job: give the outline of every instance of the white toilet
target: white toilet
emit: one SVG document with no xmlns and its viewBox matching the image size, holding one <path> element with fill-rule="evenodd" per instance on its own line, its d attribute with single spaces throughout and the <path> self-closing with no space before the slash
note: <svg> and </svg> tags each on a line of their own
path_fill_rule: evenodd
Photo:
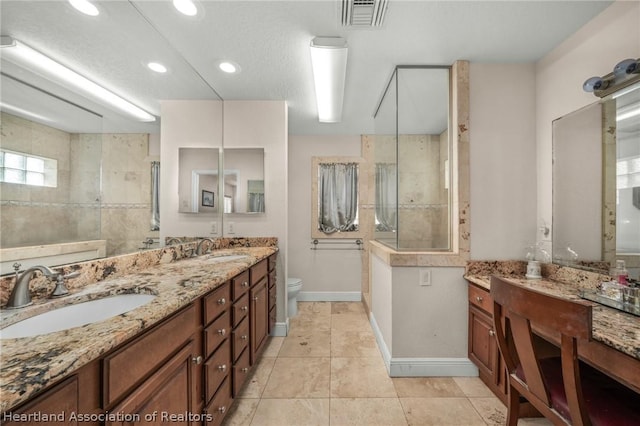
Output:
<svg viewBox="0 0 640 426">
<path fill-rule="evenodd" d="M 302 287 L 302 280 L 299 278 L 287 278 L 288 315 L 288 317 L 292 317 L 297 315 L 297 296 Z"/>
</svg>

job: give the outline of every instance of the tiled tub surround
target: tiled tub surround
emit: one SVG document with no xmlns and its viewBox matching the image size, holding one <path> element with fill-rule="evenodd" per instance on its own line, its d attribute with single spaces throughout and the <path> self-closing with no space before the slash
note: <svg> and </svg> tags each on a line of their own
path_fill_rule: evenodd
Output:
<svg viewBox="0 0 640 426">
<path fill-rule="evenodd" d="M 0 368 L 0 413 L 7 410 L 26 400 L 40 390 L 57 381 L 146 329 L 220 285 L 230 278 L 277 251 L 277 247 L 246 247 L 218 250 L 210 254 L 173 262 L 182 257 L 182 251 L 187 244 L 77 265 L 82 274 L 77 280 L 86 282 L 95 277 L 96 284 L 73 287 L 71 296 L 52 301 L 41 299 L 35 300 L 34 305 L 14 311 L 2 311 L 1 327 L 52 308 L 120 293 L 144 293 L 158 295 L 155 299 L 144 306 L 107 320 L 72 329 L 38 336 L 0 341 L 2 362 Z M 225 262 L 210 262 L 211 256 L 243 254 L 246 258 Z M 101 275 L 109 278 L 100 279 Z"/>
<path fill-rule="evenodd" d="M 495 262 L 469 261 L 465 273 L 465 279 L 488 290 L 490 286 L 490 276 L 495 275 L 507 278 L 517 283 L 542 292 L 565 298 L 581 300 L 594 305 L 592 313 L 593 339 L 612 347 L 640 361 L 640 317 L 635 316 L 615 309 L 581 299 L 578 292 L 582 289 L 595 289 L 598 284 L 611 279 L 606 275 L 550 264 L 544 264 L 542 271 L 543 279 L 527 279 L 523 277 L 526 271 L 526 262 L 515 261 Z"/>
</svg>

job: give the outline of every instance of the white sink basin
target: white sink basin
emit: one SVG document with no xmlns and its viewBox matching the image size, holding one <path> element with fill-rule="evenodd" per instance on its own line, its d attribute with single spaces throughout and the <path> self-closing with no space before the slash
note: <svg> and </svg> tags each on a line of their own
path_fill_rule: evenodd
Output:
<svg viewBox="0 0 640 426">
<path fill-rule="evenodd" d="M 73 328 L 101 321 L 128 312 L 153 300 L 157 296 L 145 294 L 121 294 L 62 307 L 25 319 L 0 330 L 0 338 L 5 339 L 35 336 Z"/>
<path fill-rule="evenodd" d="M 213 262 L 224 262 L 242 259 L 248 257 L 247 255 L 210 255 L 210 257 L 206 260 Z"/>
</svg>

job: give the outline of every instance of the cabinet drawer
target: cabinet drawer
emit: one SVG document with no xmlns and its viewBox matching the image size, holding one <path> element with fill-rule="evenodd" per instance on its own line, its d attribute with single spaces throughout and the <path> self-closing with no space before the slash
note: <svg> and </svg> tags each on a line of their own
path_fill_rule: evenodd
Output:
<svg viewBox="0 0 640 426">
<path fill-rule="evenodd" d="M 205 357 L 207 357 L 214 352 L 217 347 L 228 337 L 231 332 L 231 320 L 229 311 L 226 311 L 204 330 L 204 337 Z"/>
<path fill-rule="evenodd" d="M 488 291 L 473 285 L 469 285 L 469 302 L 474 305 L 478 307 L 493 316 L 493 301 L 490 296 Z"/>
<path fill-rule="evenodd" d="M 209 426 L 220 426 L 232 402 L 231 383 L 231 378 L 226 378 L 218 390 L 211 402 L 205 407 L 204 412 L 205 414 L 204 425 Z"/>
<path fill-rule="evenodd" d="M 237 397 L 243 385 L 249 374 L 250 370 L 250 360 L 249 351 L 245 351 L 239 359 L 235 363 L 233 367 L 232 380 L 233 378 L 233 397 Z"/>
<path fill-rule="evenodd" d="M 223 380 L 228 376 L 231 369 L 231 348 L 230 341 L 226 340 L 220 347 L 204 364 L 205 390 L 205 401 L 209 401 L 213 397 Z"/>
<path fill-rule="evenodd" d="M 276 287 L 277 286 L 274 285 L 270 286 L 268 291 L 269 303 L 269 309 L 271 310 L 276 304 L 277 298 Z"/>
<path fill-rule="evenodd" d="M 275 270 L 276 266 L 277 255 L 273 254 L 275 255 L 271 255 L 268 259 L 268 270 L 271 271 Z"/>
<path fill-rule="evenodd" d="M 78 377 L 74 375 L 46 391 L 30 401 L 29 403 L 17 410 L 10 410 L 17 421 L 10 421 L 9 411 L 0 417 L 3 418 L 2 425 L 10 426 L 25 424 L 18 420 L 23 416 L 35 416 L 41 413 L 54 413 L 62 416 L 59 420 L 55 418 L 42 423 L 49 425 L 78 425 L 77 421 L 71 421 L 69 417 L 73 413 L 78 413 Z M 27 424 L 39 424 L 35 422 Z"/>
<path fill-rule="evenodd" d="M 233 304 L 232 311 L 232 322 L 234 328 L 247 316 L 249 308 L 249 295 L 245 294 L 237 301 Z"/>
<path fill-rule="evenodd" d="M 236 301 L 244 294 L 248 291 L 249 287 L 249 270 L 246 270 L 232 279 L 232 292 L 233 300 Z"/>
<path fill-rule="evenodd" d="M 224 311 L 231 305 L 231 292 L 229 283 L 225 283 L 219 288 L 215 290 L 203 298 L 203 305 L 204 325 L 208 324 Z"/>
<path fill-rule="evenodd" d="M 248 346 L 249 338 L 249 319 L 244 319 L 241 323 L 232 333 L 232 342 L 233 360 L 236 361 L 244 349 Z"/>
<path fill-rule="evenodd" d="M 261 279 L 267 275 L 268 269 L 268 263 L 267 259 L 263 259 L 258 263 L 254 265 L 250 268 L 250 272 L 251 286 L 257 284 Z"/>
<path fill-rule="evenodd" d="M 151 329 L 116 351 L 106 356 L 103 360 L 103 394 L 104 408 L 109 409 L 112 404 L 133 388 L 136 383 L 148 377 L 150 373 L 155 372 L 173 352 L 193 335 L 199 322 L 195 305 L 191 305 L 172 317 Z"/>
</svg>

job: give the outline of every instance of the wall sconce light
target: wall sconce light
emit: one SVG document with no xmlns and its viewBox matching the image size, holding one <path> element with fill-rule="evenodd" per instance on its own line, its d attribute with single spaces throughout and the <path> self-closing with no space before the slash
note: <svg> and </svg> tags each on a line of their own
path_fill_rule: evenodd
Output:
<svg viewBox="0 0 640 426">
<path fill-rule="evenodd" d="M 311 59 L 314 79 L 319 122 L 332 123 L 341 121 L 346 74 L 347 54 L 347 47 L 346 40 L 340 37 L 315 37 L 310 43 Z"/>
<path fill-rule="evenodd" d="M 2 36 L 0 45 L 2 49 L 2 58 L 39 74 L 72 90 L 79 90 L 101 102 L 119 111 L 124 112 L 140 121 L 147 122 L 152 122 L 156 120 L 155 116 L 95 83 L 17 40 L 7 36 Z"/>
<path fill-rule="evenodd" d="M 612 72 L 602 77 L 592 77 L 586 80 L 583 84 L 584 91 L 589 92 L 593 92 L 596 96 L 603 97 L 615 91 L 628 86 L 640 80 L 640 59 L 626 59 L 616 64 Z"/>
</svg>

